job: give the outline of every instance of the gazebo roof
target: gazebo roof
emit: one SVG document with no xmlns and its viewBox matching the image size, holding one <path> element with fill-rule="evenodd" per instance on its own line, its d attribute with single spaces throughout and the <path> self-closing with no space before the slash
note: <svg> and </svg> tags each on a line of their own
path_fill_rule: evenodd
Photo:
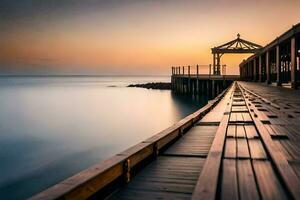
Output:
<svg viewBox="0 0 300 200">
<path fill-rule="evenodd" d="M 212 53 L 222 54 L 227 53 L 257 53 L 260 49 L 261 51 L 262 46 L 246 40 L 240 38 L 240 34 L 237 34 L 237 38 L 236 39 L 219 46 L 212 48 Z"/>
</svg>

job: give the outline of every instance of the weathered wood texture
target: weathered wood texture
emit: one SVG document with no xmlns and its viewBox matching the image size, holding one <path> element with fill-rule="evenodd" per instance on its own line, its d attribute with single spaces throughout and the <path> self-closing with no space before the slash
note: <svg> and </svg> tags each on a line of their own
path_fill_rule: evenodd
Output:
<svg viewBox="0 0 300 200">
<path fill-rule="evenodd" d="M 284 94 L 290 98 L 284 100 L 284 101 L 290 105 L 298 106 L 300 93 L 294 92 L 290 93 L 289 91 L 276 88 L 270 88 L 267 93 L 267 90 L 264 86 L 257 85 L 254 87 L 247 83 L 241 83 L 241 84 L 248 108 L 252 110 L 251 114 L 254 120 L 255 125 L 258 129 L 265 147 L 269 155 L 275 166 L 275 169 L 280 176 L 290 195 L 294 198 L 298 198 L 300 195 L 300 181 L 298 176 L 299 170 L 290 164 L 299 162 L 299 134 L 295 134 L 300 128 L 294 123 L 300 122 L 298 118 L 291 117 L 290 108 L 280 106 L 283 100 L 279 97 Z M 268 119 L 268 123 L 262 121 L 258 116 L 269 111 L 266 115 Z M 259 95 L 254 91 L 265 91 L 264 97 Z M 259 109 L 254 105 L 259 103 L 263 109 Z M 276 96 L 276 103 L 274 103 L 274 96 Z M 267 99 L 268 97 L 273 100 L 273 102 Z M 248 88 L 251 88 L 251 92 Z"/>
<path fill-rule="evenodd" d="M 231 97 L 229 91 L 215 108 L 205 116 L 193 127 L 177 141 L 158 157 L 158 159 L 155 164 L 151 164 L 141 171 L 131 182 L 111 198 L 116 199 L 139 199 L 143 198 L 148 199 L 190 199 L 198 178 L 203 166 L 207 156 L 210 151 L 212 145 L 217 145 L 212 143 L 218 131 L 220 121 L 219 116 L 215 119 L 207 115 L 224 115 L 225 109 L 222 105 L 226 106 Z M 155 170 L 158 177 L 151 177 L 151 181 L 149 184 L 149 176 L 152 176 L 152 171 Z M 194 168 L 186 170 L 187 169 L 180 165 L 189 166 L 194 166 Z M 201 164 L 194 163 L 192 162 L 202 160 Z M 193 169 L 197 168 L 197 174 L 193 173 Z M 193 181 L 186 182 L 185 179 L 193 179 Z M 162 175 L 166 180 L 160 178 Z M 133 191 L 135 195 L 131 195 Z M 179 173 L 185 170 L 184 173 Z M 168 166 L 165 169 L 164 166 Z"/>
<path fill-rule="evenodd" d="M 200 172 L 204 164 L 205 159 L 198 157 L 193 157 L 159 156 L 158 159 L 149 165 L 144 169 L 124 188 L 112 197 L 112 199 L 190 199 L 196 183 Z"/>
<path fill-rule="evenodd" d="M 287 128 L 283 125 L 285 122 L 282 114 L 274 111 L 264 116 L 261 112 L 265 112 L 265 104 L 276 109 L 276 105 L 270 104 L 267 100 L 262 101 L 255 96 L 248 94 L 245 90 L 241 90 L 237 84 L 233 92 L 232 102 L 230 104 L 231 110 L 225 138 L 217 133 L 214 140 L 219 141 L 220 139 L 224 142 L 219 143 L 223 149 L 223 155 L 220 162 L 218 157 L 209 155 L 214 151 L 213 145 L 208 155 L 207 159 L 219 166 L 208 166 L 206 163 L 203 168 L 193 195 L 193 199 L 276 199 L 299 198 L 299 183 L 299 162 L 294 158 L 299 151 L 296 146 L 293 146 L 288 136 L 292 134 L 294 138 L 292 139 L 297 139 L 291 128 Z M 203 189 L 207 181 L 212 187 Z M 282 144 L 282 149 L 277 147 L 277 143 Z M 271 134 L 266 130 L 272 130 Z M 218 175 L 217 179 L 214 178 L 217 173 Z M 216 184 L 218 187 L 217 191 L 215 188 Z M 290 152 L 293 152 L 293 157 Z M 288 160 L 291 157 L 294 159 Z M 208 181 L 209 177 L 212 180 Z M 274 135 L 274 139 L 271 135 Z"/>
</svg>

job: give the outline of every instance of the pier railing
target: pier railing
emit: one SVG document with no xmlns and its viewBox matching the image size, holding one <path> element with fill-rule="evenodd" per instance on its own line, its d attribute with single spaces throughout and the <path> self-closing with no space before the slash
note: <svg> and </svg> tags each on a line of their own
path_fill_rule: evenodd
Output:
<svg viewBox="0 0 300 200">
<path fill-rule="evenodd" d="M 101 198 L 109 196 L 115 190 L 125 184 L 128 183 L 137 172 L 152 160 L 156 158 L 160 153 L 177 139 L 179 138 L 200 119 L 207 113 L 220 101 L 227 91 L 229 89 L 226 89 L 214 99 L 208 102 L 208 104 L 192 114 L 188 116 L 166 129 L 138 144 L 114 156 L 107 160 L 101 162 L 63 181 L 40 193 L 30 198 L 32 200 L 37 200 L 41 199 L 45 200 L 49 199 L 84 199 L 92 197 L 101 197 Z"/>
<path fill-rule="evenodd" d="M 181 75 L 202 76 L 213 76 L 212 66 L 211 64 L 207 64 L 201 65 L 197 64 L 195 65 L 177 66 L 172 66 L 172 75 Z M 218 76 L 224 76 L 227 74 L 226 65 L 222 65 L 222 67 L 221 74 Z"/>
<path fill-rule="evenodd" d="M 211 99 L 215 97 L 231 84 L 234 81 L 239 80 L 239 75 L 226 75 L 226 65 L 222 66 L 222 73 L 218 74 L 212 74 L 212 65 L 187 65 L 189 66 L 172 67 L 171 86 L 172 90 L 178 94 L 188 94 L 197 95 L 199 94 L 204 95 Z"/>
</svg>

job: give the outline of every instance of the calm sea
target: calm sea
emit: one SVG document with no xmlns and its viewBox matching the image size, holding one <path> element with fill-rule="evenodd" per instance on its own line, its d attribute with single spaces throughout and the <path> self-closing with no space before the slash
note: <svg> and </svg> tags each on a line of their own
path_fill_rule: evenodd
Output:
<svg viewBox="0 0 300 200">
<path fill-rule="evenodd" d="M 203 106 L 208 101 L 205 97 L 198 99 L 182 96 L 177 96 L 170 91 L 162 90 L 150 90 L 139 88 L 127 88 L 126 85 L 133 83 L 143 83 L 155 81 L 170 82 L 169 77 L 160 77 L 14 77 L 0 78 L 0 170 L 1 174 L 0 183 L 0 199 L 24 199 L 66 178 L 139 142 L 151 136 L 164 129 Z"/>
</svg>

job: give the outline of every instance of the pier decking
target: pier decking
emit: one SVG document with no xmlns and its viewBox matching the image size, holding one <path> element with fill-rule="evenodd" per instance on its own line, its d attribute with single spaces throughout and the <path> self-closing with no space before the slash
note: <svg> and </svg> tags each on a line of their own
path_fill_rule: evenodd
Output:
<svg viewBox="0 0 300 200">
<path fill-rule="evenodd" d="M 290 116 L 282 117 L 279 110 L 275 111 L 269 103 L 262 100 L 256 95 L 246 89 L 250 88 L 261 91 L 267 88 L 251 84 L 241 83 L 231 88 L 220 103 L 179 140 L 158 157 L 156 161 L 145 169 L 127 186 L 116 194 L 112 199 L 216 199 L 284 199 L 299 197 L 299 176 L 299 146 L 296 142 L 300 139 L 297 126 L 289 128 L 295 128 L 294 134 L 285 125 L 285 121 Z M 291 103 L 298 99 L 293 92 L 294 99 L 290 99 Z M 294 117 L 294 121 L 290 125 L 295 124 L 300 120 Z M 292 104 L 299 107 L 299 98 L 297 103 Z M 291 111 L 293 115 L 299 113 Z"/>
<path fill-rule="evenodd" d="M 203 108 L 158 134 L 102 163 L 80 173 L 31 198 L 34 199 L 83 199 L 87 198 L 96 199 L 106 198 L 111 199 L 297 199 L 300 195 L 300 147 L 299 143 L 300 135 L 300 95 L 299 91 L 277 88 L 257 83 L 235 82 L 229 88 Z"/>
</svg>

